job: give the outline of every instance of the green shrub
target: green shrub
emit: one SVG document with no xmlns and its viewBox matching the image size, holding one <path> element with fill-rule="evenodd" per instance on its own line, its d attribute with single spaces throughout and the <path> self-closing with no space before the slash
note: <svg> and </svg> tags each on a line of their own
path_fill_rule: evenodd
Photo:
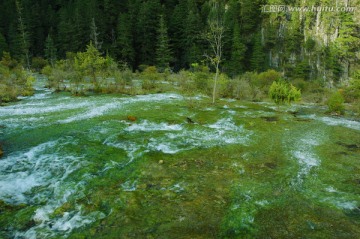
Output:
<svg viewBox="0 0 360 239">
<path fill-rule="evenodd" d="M 281 77 L 281 73 L 278 72 L 272 69 L 271 69 L 256 75 L 258 76 L 253 76 L 252 81 L 252 83 L 253 85 L 262 89 L 267 93 L 267 91 L 272 83 L 273 82 Z"/>
<path fill-rule="evenodd" d="M 282 79 L 273 82 L 271 86 L 270 85 L 269 94 L 270 98 L 276 103 L 278 104 L 287 103 L 300 100 L 301 96 L 301 94 L 300 90 L 296 88 L 296 87 Z"/>
<path fill-rule="evenodd" d="M 345 111 L 344 103 L 345 101 L 343 96 L 340 91 L 336 91 L 338 92 L 333 93 L 327 102 L 328 109 L 330 113 L 334 113 L 342 115 Z"/>
<path fill-rule="evenodd" d="M 192 74 L 192 79 L 194 80 L 195 86 L 195 87 L 197 90 L 206 94 L 210 94 L 211 82 L 211 77 L 210 73 L 200 71 Z"/>
<path fill-rule="evenodd" d="M 35 79 L 31 74 L 23 69 L 16 61 L 11 58 L 9 53 L 4 53 L 4 54 L 0 62 L 0 103 L 14 101 L 21 95 L 25 96 L 32 95 L 33 93 L 32 85 Z"/>
<path fill-rule="evenodd" d="M 142 85 L 142 89 L 147 90 L 152 90 L 156 89 L 158 85 L 158 81 L 161 79 L 161 75 L 158 72 L 156 67 L 154 66 L 149 66 L 145 68 L 141 74 L 141 76 L 143 80 Z"/>
<path fill-rule="evenodd" d="M 354 79 L 349 82 L 349 86 L 345 89 L 345 93 L 344 91 L 345 97 L 347 102 L 352 102 L 357 100 L 360 99 L 360 79 Z"/>
<path fill-rule="evenodd" d="M 43 68 L 48 64 L 47 60 L 43 59 L 45 58 L 39 57 L 33 57 L 32 60 L 32 66 L 31 64 L 32 69 L 36 70 L 34 71 L 39 71 Z"/>
</svg>

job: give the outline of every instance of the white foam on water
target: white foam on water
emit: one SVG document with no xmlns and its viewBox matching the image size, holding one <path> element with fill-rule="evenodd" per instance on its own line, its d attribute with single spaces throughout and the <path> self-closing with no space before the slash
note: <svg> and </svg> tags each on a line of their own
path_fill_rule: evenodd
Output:
<svg viewBox="0 0 360 239">
<path fill-rule="evenodd" d="M 62 146 L 67 143 L 62 143 L 58 140 L 44 143 L 34 147 L 25 152 L 19 152 L 10 155 L 0 161 L 0 199 L 12 204 L 28 203 L 33 201 L 36 197 L 25 196 L 25 193 L 30 193 L 33 188 L 40 186 L 47 186 L 65 178 L 71 173 L 81 166 L 80 158 L 68 155 L 61 155 L 61 156 L 49 149 Z"/>
<path fill-rule="evenodd" d="M 259 110 L 248 110 L 250 111 L 245 111 L 238 115 L 240 115 L 241 116 L 254 118 L 263 117 L 273 117 L 277 115 L 276 112 L 270 112 Z"/>
<path fill-rule="evenodd" d="M 184 186 L 181 185 L 184 183 L 178 183 L 173 185 L 168 189 L 177 193 L 181 193 L 181 192 L 185 191 L 185 190 Z"/>
<path fill-rule="evenodd" d="M 126 181 L 125 183 L 121 184 L 121 189 L 122 187 L 123 191 L 128 192 L 136 191 L 137 187 L 137 182 L 136 180 L 134 181 Z"/>
<path fill-rule="evenodd" d="M 324 194 L 320 196 L 316 194 L 318 193 L 312 193 L 314 194 L 310 195 L 316 199 L 321 198 L 321 201 L 336 207 L 340 209 L 346 210 L 350 210 L 359 209 L 359 205 L 358 196 L 356 193 L 347 191 L 340 191 L 332 186 L 327 186 L 324 191 L 320 192 L 320 193 Z M 325 190 L 325 195 L 324 193 Z"/>
<path fill-rule="evenodd" d="M 320 166 L 321 161 L 314 151 L 315 147 L 321 144 L 320 143 L 321 135 L 316 134 L 316 132 L 312 132 L 306 134 L 302 136 L 302 138 L 296 140 L 295 145 L 295 149 L 291 150 L 292 157 L 297 160 L 300 167 L 299 171 L 297 175 L 293 182 L 296 185 L 301 185 L 305 177 L 310 173 L 313 168 Z"/>
<path fill-rule="evenodd" d="M 175 94 L 154 94 L 152 95 L 144 95 L 128 98 L 112 98 L 107 100 L 113 101 L 111 103 L 107 103 L 100 105 L 94 102 L 89 102 L 85 105 L 86 107 L 86 112 L 75 115 L 63 120 L 59 120 L 58 123 L 70 123 L 75 121 L 79 121 L 93 118 L 104 115 L 106 113 L 114 109 L 119 109 L 126 105 L 141 102 L 153 102 L 175 100 L 183 98 L 179 95 Z"/>
<path fill-rule="evenodd" d="M 234 131 L 232 132 L 244 131 L 243 126 L 238 126 L 233 122 L 231 118 L 224 118 L 217 121 L 217 122 L 213 124 L 207 125 L 207 127 L 214 129 L 220 130 L 221 132 L 226 131 Z"/>
<path fill-rule="evenodd" d="M 323 117 L 322 118 L 321 116 L 320 120 L 328 125 L 333 126 L 341 126 L 352 129 L 360 131 L 360 122 L 356 121 L 354 121 L 342 118 Z"/>
<path fill-rule="evenodd" d="M 183 125 L 170 125 L 166 123 L 158 123 L 147 121 L 132 125 L 124 129 L 125 133 L 132 135 L 131 140 L 126 140 L 121 137 L 122 133 L 108 137 L 103 144 L 122 149 L 127 152 L 127 154 L 131 162 L 136 158 L 140 156 L 145 152 L 161 152 L 167 154 L 175 154 L 179 152 L 196 148 L 205 148 L 229 144 L 245 144 L 249 141 L 249 137 L 253 132 L 244 129 L 242 125 L 236 125 L 230 118 L 224 118 L 213 124 L 207 125 L 196 125 L 195 128 L 191 127 L 189 129 Z M 156 137 L 152 136 L 156 132 Z M 111 167 L 115 165 L 107 165 Z"/>
<path fill-rule="evenodd" d="M 299 179 L 306 175 L 310 173 L 310 170 L 314 167 L 319 166 L 320 162 L 320 161 L 315 154 L 309 151 L 294 151 L 293 154 L 293 156 L 297 159 L 299 163 L 301 168 L 298 174 L 298 177 Z"/>
<path fill-rule="evenodd" d="M 26 103 L 2 107 L 0 107 L 0 115 L 3 116 L 13 116 L 34 115 L 52 113 L 66 110 L 79 109 L 83 108 L 89 105 L 89 102 L 85 101 L 81 102 L 71 102 L 61 103 L 49 106 L 47 106 L 42 103 L 35 105 L 31 102 L 28 106 Z"/>
<path fill-rule="evenodd" d="M 309 118 L 311 119 L 320 121 L 330 126 L 340 126 L 360 131 L 360 122 L 339 117 L 337 118 L 333 117 L 329 117 L 325 116 L 324 117 L 320 117 L 314 114 L 306 116 L 303 117 L 305 118 Z"/>
<path fill-rule="evenodd" d="M 166 93 L 162 94 L 157 94 L 143 95 L 139 95 L 135 97 L 129 99 L 134 102 L 139 101 L 146 101 L 144 102 L 151 101 L 156 101 L 173 100 L 180 100 L 184 99 L 184 97 L 178 94 L 169 93 Z"/>
<path fill-rule="evenodd" d="M 145 120 L 140 123 L 136 123 L 131 125 L 124 130 L 127 131 L 142 131 L 146 132 L 157 131 L 180 131 L 184 128 L 182 127 L 184 126 L 176 124 L 158 123 L 150 122 L 147 120 Z"/>
<path fill-rule="evenodd" d="M 357 204 L 358 206 L 358 202 L 354 201 L 350 202 L 336 202 L 335 204 L 340 208 L 345 209 L 352 210 L 358 207 Z"/>
<path fill-rule="evenodd" d="M 85 113 L 79 114 L 76 115 L 63 120 L 59 120 L 58 123 L 70 123 L 75 121 L 79 121 L 94 118 L 100 116 L 101 116 L 105 113 L 113 109 L 120 108 L 121 106 L 120 102 L 111 102 L 113 103 L 108 103 L 100 106 L 94 105 L 90 106 L 88 110 Z"/>
<path fill-rule="evenodd" d="M 87 215 L 83 215 L 82 210 L 79 206 L 75 211 L 66 212 L 65 211 L 61 217 L 51 220 L 46 220 L 38 225 L 35 226 L 24 232 L 16 232 L 14 237 L 20 239 L 25 238 L 29 239 L 33 239 L 44 238 L 42 239 L 58 237 L 64 238 L 68 237 L 73 230 L 102 219 L 106 217 L 105 213 L 97 212 L 93 212 Z"/>
<path fill-rule="evenodd" d="M 333 193 L 337 193 L 338 191 L 334 188 L 331 186 L 327 187 L 325 190 L 328 192 Z"/>
<path fill-rule="evenodd" d="M 105 217 L 103 213 L 99 212 L 95 212 L 85 215 L 82 212 L 81 208 L 77 206 L 75 210 L 69 211 L 55 217 L 53 215 L 56 209 L 62 206 L 66 202 L 76 200 L 84 197 L 83 191 L 85 187 L 85 181 L 75 182 L 66 180 L 70 174 L 87 164 L 83 157 L 78 156 L 66 155 L 64 146 L 77 143 L 72 138 L 68 137 L 63 139 L 47 142 L 31 148 L 29 150 L 12 154 L 0 161 L 0 199 L 11 204 L 18 204 L 22 203 L 31 204 L 38 204 L 42 205 L 36 209 L 32 218 L 37 224 L 26 231 L 19 231 L 14 233 L 14 238 L 40 238 L 67 237 L 71 231 Z"/>
<path fill-rule="evenodd" d="M 166 154 L 175 154 L 181 151 L 181 150 L 174 145 L 169 142 L 164 142 L 160 143 L 155 139 L 151 139 L 147 146 L 148 150 L 153 151 L 160 151 Z"/>
<path fill-rule="evenodd" d="M 227 112 L 231 115 L 236 115 L 236 111 L 232 110 L 228 110 Z"/>
<path fill-rule="evenodd" d="M 261 206 L 265 206 L 271 203 L 268 202 L 270 201 L 264 200 L 258 200 L 260 201 L 255 201 L 255 204 Z"/>
<path fill-rule="evenodd" d="M 52 93 L 54 92 L 50 90 L 46 90 L 45 92 L 41 93 L 37 93 L 32 96 L 27 97 L 28 100 L 41 100 L 50 98 Z M 41 91 L 43 91 L 42 89 Z"/>
<path fill-rule="evenodd" d="M 353 210 L 358 208 L 358 201 L 350 201 L 350 200 L 343 197 L 335 197 L 337 198 L 332 197 L 328 197 L 322 200 L 322 201 L 330 204 L 340 209 L 349 210 Z"/>
<path fill-rule="evenodd" d="M 136 142 L 130 141 L 120 141 L 117 139 L 118 135 L 113 135 L 109 137 L 102 143 L 105 145 L 117 148 L 122 149 L 127 153 L 127 155 L 130 159 L 131 160 L 127 163 L 130 163 L 138 156 L 142 155 L 141 149 L 143 149 L 143 146 L 140 144 Z"/>
</svg>

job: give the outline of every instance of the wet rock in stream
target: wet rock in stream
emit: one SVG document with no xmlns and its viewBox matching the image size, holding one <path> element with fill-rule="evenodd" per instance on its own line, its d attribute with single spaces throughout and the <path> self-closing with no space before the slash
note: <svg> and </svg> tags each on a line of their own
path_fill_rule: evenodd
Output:
<svg viewBox="0 0 360 239">
<path fill-rule="evenodd" d="M 264 120 L 267 122 L 275 122 L 279 120 L 278 117 L 268 117 L 264 116 L 260 118 Z"/>
<path fill-rule="evenodd" d="M 356 151 L 360 150 L 360 145 L 356 144 L 348 144 L 340 142 L 337 142 L 337 144 L 341 146 L 346 148 L 351 151 Z"/>
</svg>

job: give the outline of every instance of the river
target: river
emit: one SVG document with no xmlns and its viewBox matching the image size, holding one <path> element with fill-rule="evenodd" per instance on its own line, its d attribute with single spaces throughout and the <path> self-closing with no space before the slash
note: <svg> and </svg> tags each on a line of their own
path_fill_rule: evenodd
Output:
<svg viewBox="0 0 360 239">
<path fill-rule="evenodd" d="M 0 162 L 0 238 L 360 238 L 360 122 L 344 118 L 326 116 L 324 107 L 313 105 L 276 106 L 270 103 L 248 103 L 231 100 L 220 100 L 217 105 L 208 104 L 209 98 L 202 96 L 194 97 L 190 100 L 178 94 L 170 93 L 134 96 L 96 95 L 85 97 L 74 97 L 66 93 L 55 93 L 43 87 L 41 80 L 36 87 L 36 94 L 0 108 L 0 139 L 4 152 Z"/>
</svg>

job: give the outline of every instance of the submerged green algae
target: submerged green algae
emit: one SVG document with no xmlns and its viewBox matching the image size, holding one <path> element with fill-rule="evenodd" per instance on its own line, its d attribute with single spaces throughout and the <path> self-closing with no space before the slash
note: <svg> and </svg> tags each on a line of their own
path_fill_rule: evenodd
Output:
<svg viewBox="0 0 360 239">
<path fill-rule="evenodd" d="M 2 188 L 0 221 L 2 226 L 0 236 L 7 238 L 355 238 L 360 234 L 360 220 L 359 215 L 360 197 L 359 192 L 360 172 L 359 167 L 360 123 L 339 118 L 324 118 L 321 113 L 322 109 L 314 106 L 275 107 L 271 104 L 258 104 L 224 100 L 215 105 L 208 104 L 209 99 L 198 97 L 196 106 L 188 107 L 187 101 L 178 95 L 166 94 L 133 97 L 99 96 L 80 98 L 50 94 L 41 99 L 30 98 L 5 108 L 1 108 L 1 119 L 5 126 L 1 140 L 5 142 L 6 153 L 0 178 Z M 8 185 L 12 183 L 32 183 L 17 192 Z M 135 123 L 126 119 L 128 115 L 137 116 Z"/>
</svg>

